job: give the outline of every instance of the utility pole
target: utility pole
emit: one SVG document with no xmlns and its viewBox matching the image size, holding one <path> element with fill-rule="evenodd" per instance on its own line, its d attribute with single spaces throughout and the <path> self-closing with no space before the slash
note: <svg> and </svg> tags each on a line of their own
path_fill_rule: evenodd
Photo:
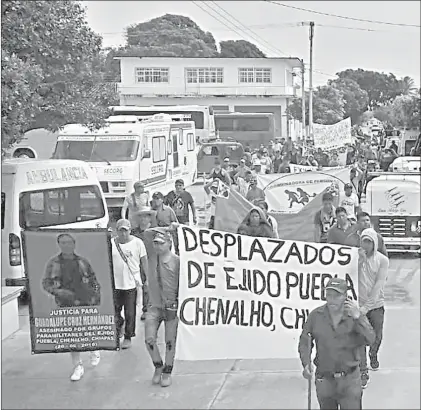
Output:
<svg viewBox="0 0 421 410">
<path fill-rule="evenodd" d="M 305 98 L 305 72 L 304 59 L 302 59 L 301 62 L 301 75 L 302 101 L 302 137 L 305 141 L 306 139 L 306 119 Z"/>
<path fill-rule="evenodd" d="M 313 77 L 312 79 L 313 73 L 313 48 L 314 26 L 314 22 L 310 22 L 310 34 L 309 38 L 310 42 L 310 56 L 309 79 L 309 132 L 311 139 L 313 136 Z"/>
</svg>

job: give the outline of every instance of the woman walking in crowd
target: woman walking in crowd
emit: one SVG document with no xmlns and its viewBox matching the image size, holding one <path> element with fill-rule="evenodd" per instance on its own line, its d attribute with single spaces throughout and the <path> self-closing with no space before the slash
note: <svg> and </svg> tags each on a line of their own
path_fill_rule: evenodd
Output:
<svg viewBox="0 0 421 410">
<path fill-rule="evenodd" d="M 265 237 L 272 238 L 274 237 L 273 228 L 269 223 L 264 212 L 258 207 L 254 207 L 256 208 L 251 209 L 248 214 L 244 221 L 239 228 L 238 233 L 243 232 L 247 232 L 246 235 L 256 237 Z"/>
</svg>

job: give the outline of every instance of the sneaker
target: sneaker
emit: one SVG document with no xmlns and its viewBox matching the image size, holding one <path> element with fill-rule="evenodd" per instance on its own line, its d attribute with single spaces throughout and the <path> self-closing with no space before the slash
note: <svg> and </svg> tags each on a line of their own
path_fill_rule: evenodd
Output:
<svg viewBox="0 0 421 410">
<path fill-rule="evenodd" d="M 100 356 L 100 352 L 99 352 L 96 351 L 91 353 L 90 360 L 91 366 L 96 367 L 99 363 L 101 358 Z"/>
<path fill-rule="evenodd" d="M 84 369 L 83 365 L 80 364 L 75 367 L 73 372 L 70 378 L 72 382 L 73 381 L 78 381 L 83 377 L 84 373 Z"/>
<path fill-rule="evenodd" d="M 368 372 L 365 372 L 361 374 L 361 381 L 362 389 L 365 389 L 367 387 L 370 380 L 369 377 Z"/>
<path fill-rule="evenodd" d="M 159 367 L 161 368 L 156 368 L 152 379 L 152 383 L 155 384 L 160 384 L 161 380 L 162 373 L 163 371 L 163 367 Z"/>
<path fill-rule="evenodd" d="M 125 338 L 122 343 L 121 346 L 122 349 L 129 349 L 131 346 L 131 339 L 129 339 Z"/>
<path fill-rule="evenodd" d="M 141 321 L 145 321 L 146 317 L 146 315 L 144 311 L 141 315 L 140 319 Z"/>
<path fill-rule="evenodd" d="M 377 358 L 378 357 L 370 357 L 370 364 L 371 370 L 375 371 L 379 370 L 379 362 Z"/>
<path fill-rule="evenodd" d="M 163 373 L 161 377 L 161 387 L 169 387 L 172 383 L 171 374 L 165 373 Z"/>
</svg>

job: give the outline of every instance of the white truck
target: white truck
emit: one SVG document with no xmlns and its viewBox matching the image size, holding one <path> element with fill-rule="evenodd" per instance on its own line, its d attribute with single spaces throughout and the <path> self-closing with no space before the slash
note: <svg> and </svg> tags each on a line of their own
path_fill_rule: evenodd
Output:
<svg viewBox="0 0 421 410">
<path fill-rule="evenodd" d="M 145 184 L 145 188 L 151 192 L 160 191 L 165 195 L 174 188 L 174 181 L 180 178 L 184 180 L 185 186 L 192 185 L 196 178 L 197 169 L 196 136 L 194 122 L 173 120 L 168 114 L 156 114 L 151 117 L 142 118 L 137 116 L 117 116 L 107 119 L 109 125 L 94 132 L 79 124 L 67 125 L 59 133 L 56 147 L 53 157 L 57 159 L 76 159 L 86 161 L 95 171 L 99 180 L 106 199 L 108 208 L 115 212 L 120 210 L 126 197 L 133 191 L 133 186 L 136 181 L 141 181 Z"/>
<path fill-rule="evenodd" d="M 420 195 L 421 173 L 419 172 L 373 172 L 368 174 L 365 199 L 361 201 L 362 209 L 370 214 L 374 229 L 382 235 L 385 241 L 385 245 L 389 252 L 421 253 L 421 216 Z"/>
</svg>

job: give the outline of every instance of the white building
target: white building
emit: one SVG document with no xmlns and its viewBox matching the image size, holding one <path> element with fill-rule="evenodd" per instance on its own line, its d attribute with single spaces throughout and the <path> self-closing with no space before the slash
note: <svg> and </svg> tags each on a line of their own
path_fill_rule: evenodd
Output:
<svg viewBox="0 0 421 410">
<path fill-rule="evenodd" d="M 277 135 L 285 137 L 289 135 L 288 124 L 285 109 L 294 97 L 301 96 L 301 89 L 297 92 L 300 82 L 295 74 L 301 67 L 301 60 L 297 58 L 183 58 L 161 57 L 116 57 L 121 63 L 121 82 L 118 86 L 120 97 L 120 105 L 137 105 L 141 106 L 158 105 L 207 105 L 212 106 L 214 110 L 236 112 L 267 112 L 275 114 L 275 126 Z"/>
</svg>

